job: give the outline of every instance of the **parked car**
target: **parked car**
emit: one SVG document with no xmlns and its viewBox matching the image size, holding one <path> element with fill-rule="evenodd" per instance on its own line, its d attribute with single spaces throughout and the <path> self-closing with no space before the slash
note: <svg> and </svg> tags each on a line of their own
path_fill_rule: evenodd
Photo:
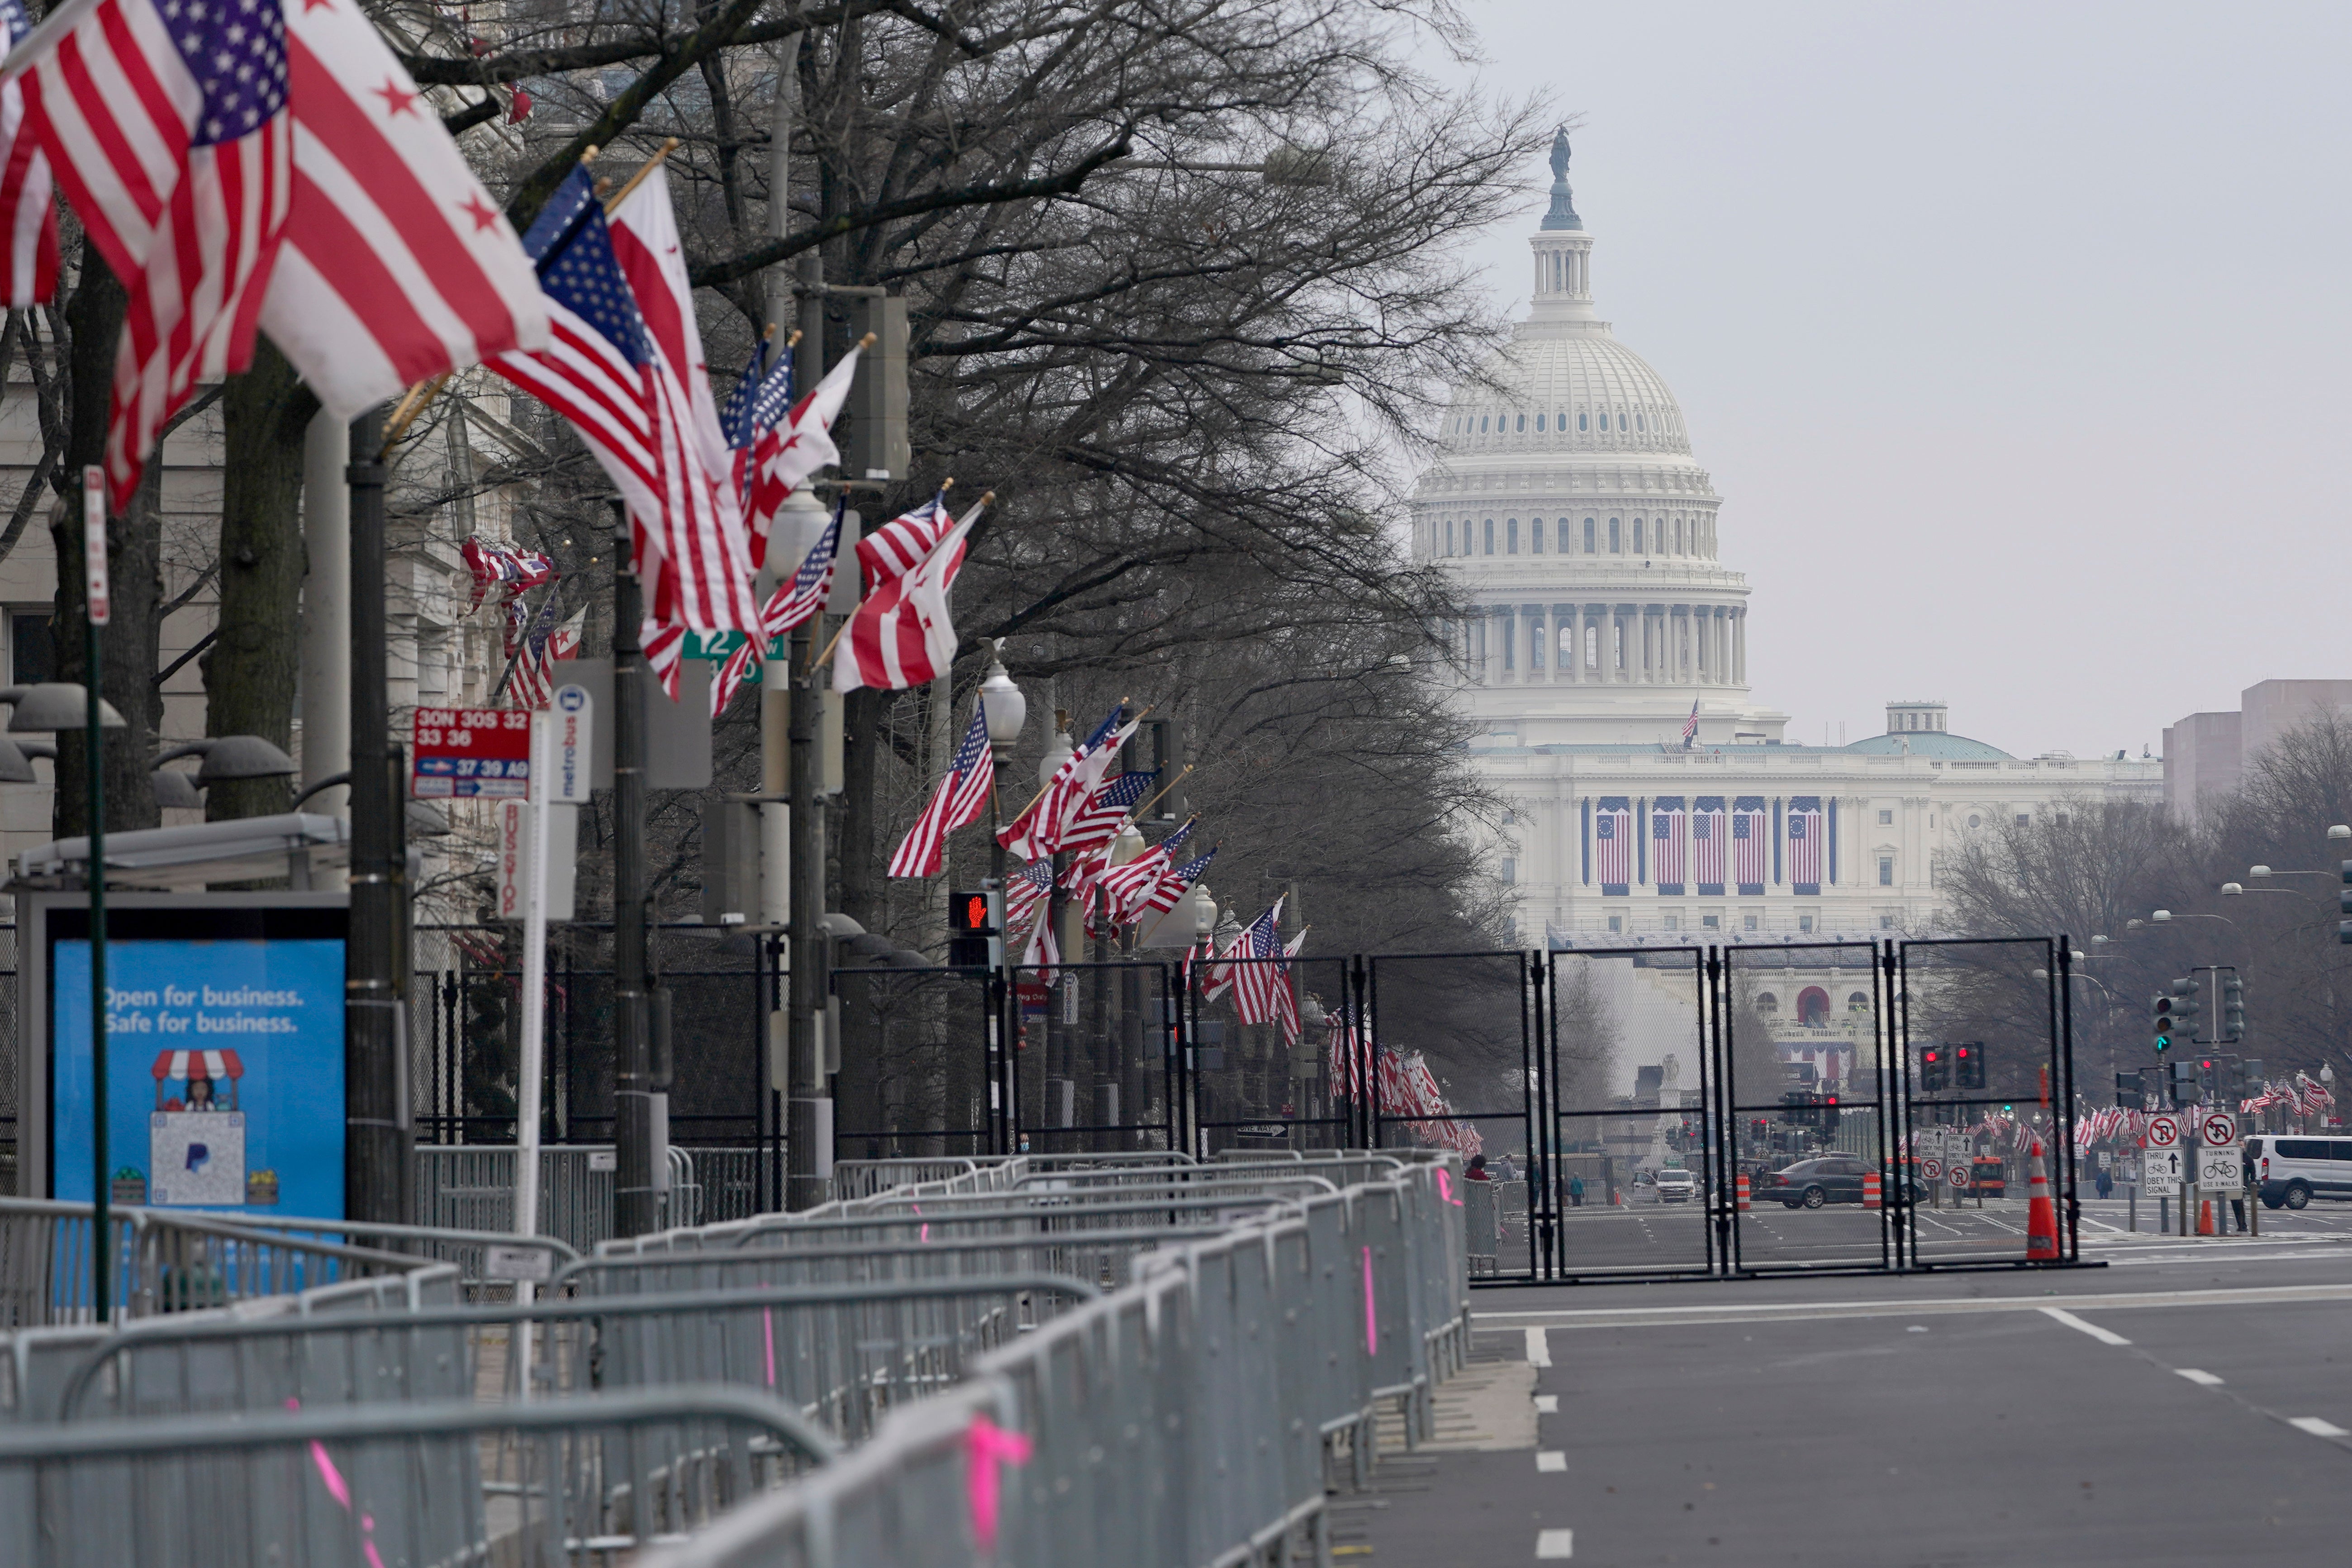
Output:
<svg viewBox="0 0 2352 1568">
<path fill-rule="evenodd" d="M 2315 1196 L 2335 1199 L 2352 1198 L 2352 1137 L 2256 1136 L 2246 1140 L 2244 1158 L 2253 1165 L 2259 1197 L 2270 1208 L 2304 1209 Z"/>
<path fill-rule="evenodd" d="M 1833 1154 L 1800 1161 L 1770 1175 L 1769 1184 L 1757 1190 L 1757 1198 L 1780 1200 L 1787 1208 L 1819 1208 L 1829 1203 L 1862 1203 L 1864 1196 L 1864 1176 L 1873 1169 L 1872 1164 L 1852 1155 Z"/>
<path fill-rule="evenodd" d="M 1697 1194 L 1698 1187 L 1696 1173 L 1681 1168 L 1667 1168 L 1658 1172 L 1654 1177 L 1659 1201 L 1663 1203 L 1679 1203 L 1690 1201 Z"/>
</svg>

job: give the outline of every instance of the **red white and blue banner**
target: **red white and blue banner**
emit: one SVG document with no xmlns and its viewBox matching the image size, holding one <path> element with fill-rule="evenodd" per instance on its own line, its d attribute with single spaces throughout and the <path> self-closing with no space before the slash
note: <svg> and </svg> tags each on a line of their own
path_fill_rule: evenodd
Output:
<svg viewBox="0 0 2352 1568">
<path fill-rule="evenodd" d="M 1789 879 L 1797 896 L 1819 896 L 1822 880 L 1824 826 L 1820 796 L 1790 797 L 1786 821 Z"/>
<path fill-rule="evenodd" d="M 1633 879 L 1633 824 L 1629 796 L 1601 797 L 1594 816 L 1596 869 L 1603 896 L 1626 896 Z"/>
<path fill-rule="evenodd" d="M 1690 820 L 1692 874 L 1698 897 L 1723 897 L 1727 877 L 1727 844 L 1728 830 L 1724 796 L 1700 796 L 1694 799 Z"/>
<path fill-rule="evenodd" d="M 1734 802 L 1731 816 L 1732 872 L 1741 897 L 1756 897 L 1764 894 L 1769 847 L 1769 822 L 1763 796 L 1738 796 Z"/>
<path fill-rule="evenodd" d="M 1681 897 L 1685 892 L 1686 850 L 1684 837 L 1685 801 L 1681 796 L 1661 796 L 1653 803 L 1650 819 L 1651 851 L 1654 881 L 1660 897 Z"/>
</svg>

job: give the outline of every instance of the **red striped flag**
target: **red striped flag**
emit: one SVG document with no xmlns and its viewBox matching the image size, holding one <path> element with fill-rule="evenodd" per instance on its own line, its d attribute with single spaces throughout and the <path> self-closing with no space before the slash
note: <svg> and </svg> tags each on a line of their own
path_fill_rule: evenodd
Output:
<svg viewBox="0 0 2352 1568">
<path fill-rule="evenodd" d="M 24 84 L 13 79 L 0 85 L 0 302 L 14 310 L 50 302 L 54 300 L 58 264 L 53 175 L 37 137 L 26 125 Z M 0 19 L 5 19 L 8 44 L 12 47 L 31 31 L 31 23 L 21 0 L 0 0 Z"/>
<path fill-rule="evenodd" d="M 1743 796 L 1734 802 L 1731 819 L 1733 871 L 1742 895 L 1753 897 L 1762 893 L 1769 862 L 1769 821 L 1762 796 Z"/>
<path fill-rule="evenodd" d="M 965 541 L 985 502 L 973 506 L 914 569 L 888 581 L 859 605 L 839 642 L 833 666 L 835 689 L 841 693 L 863 687 L 885 689 L 904 689 L 930 681 L 952 664 L 958 643 L 950 615 L 949 595 L 964 558 Z"/>
<path fill-rule="evenodd" d="M 839 462 L 839 453 L 828 432 L 851 387 L 862 346 L 853 346 L 793 408 L 787 419 L 761 432 L 752 447 L 746 504 L 754 561 L 762 561 L 774 519 L 790 492 L 824 467 Z"/>
<path fill-rule="evenodd" d="M 1796 796 L 1790 799 L 1787 823 L 1789 879 L 1799 896 L 1817 896 L 1822 879 L 1823 816 L 1819 796 Z"/>
<path fill-rule="evenodd" d="M 417 382 L 512 351 L 548 344 L 548 314 L 530 259 L 437 118 L 353 0 L 303 0 L 286 8 L 293 133 L 293 201 L 259 322 L 334 418 L 347 419 Z"/>
<path fill-rule="evenodd" d="M 1601 798 L 1594 815 L 1595 877 L 1606 889 L 1614 888 L 1621 893 L 1632 883 L 1633 864 L 1633 821 L 1628 796 Z"/>
<path fill-rule="evenodd" d="M 204 381 L 245 369 L 250 361 L 256 319 L 289 211 L 292 133 L 289 114 L 289 37 L 276 5 L 243 12 L 186 0 L 99 0 L 37 60 L 23 79 L 26 115 L 90 240 L 123 283 L 128 296 L 113 374 L 104 465 L 114 507 L 126 506 L 163 426 Z"/>
<path fill-rule="evenodd" d="M 950 767 L 889 862 L 887 874 L 893 878 L 929 877 L 940 874 L 943 861 L 943 847 L 948 834 L 978 819 L 984 810 L 993 782 L 993 761 L 988 740 L 984 700 L 976 701 L 971 723 L 951 761 Z"/>
<path fill-rule="evenodd" d="M 954 525 L 954 520 L 944 506 L 944 489 L 928 502 L 898 517 L 861 540 L 856 547 L 865 594 L 872 594 L 878 584 L 913 570 Z"/>
<path fill-rule="evenodd" d="M 1692 865 L 1692 879 L 1700 896 L 1721 896 L 1727 878 L 1727 826 L 1722 796 L 1702 796 L 1694 798 L 1690 822 Z"/>
</svg>

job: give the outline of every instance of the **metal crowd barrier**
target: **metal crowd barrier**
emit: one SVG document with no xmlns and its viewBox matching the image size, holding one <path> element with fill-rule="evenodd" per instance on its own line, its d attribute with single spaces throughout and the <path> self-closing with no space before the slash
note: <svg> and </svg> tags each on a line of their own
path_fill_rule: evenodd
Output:
<svg viewBox="0 0 2352 1568">
<path fill-rule="evenodd" d="M 110 1208 L 112 1312 L 124 1318 L 198 1310 L 263 1297 L 288 1295 L 349 1279 L 400 1273 L 420 1267 L 420 1260 L 389 1252 L 274 1234 L 231 1222 L 144 1207 Z M 0 1328 L 58 1325 L 94 1321 L 92 1278 L 93 1210 L 90 1205 L 0 1197 Z"/>
<path fill-rule="evenodd" d="M 692 1386 L 518 1405 L 446 1401 L 277 1412 L 232 1422 L 196 1416 L 0 1430 L 0 1568 L 243 1568 L 249 1564 L 407 1564 L 602 1563 L 682 1535 L 838 1452 L 836 1445 L 778 1402 L 746 1389 Z"/>
<path fill-rule="evenodd" d="M 419 1145 L 415 1151 L 416 1216 L 430 1228 L 499 1233 L 514 1232 L 518 1147 L 507 1145 Z M 614 1149 L 608 1145 L 543 1145 L 541 1151 L 541 1192 L 538 1233 L 562 1240 L 577 1251 L 587 1251 L 614 1234 Z M 668 1152 L 669 1191 L 661 1196 L 671 1225 L 700 1223 L 706 1192 L 696 1173 L 695 1152 L 672 1145 Z M 756 1154 L 756 1151 L 699 1151 L 706 1155 L 730 1153 Z"/>
<path fill-rule="evenodd" d="M 422 1226 L 288 1217 L 261 1219 L 241 1216 L 235 1223 L 246 1228 L 289 1232 L 306 1237 L 341 1237 L 380 1244 L 379 1249 L 450 1264 L 457 1268 L 467 1300 L 511 1300 L 516 1282 L 546 1282 L 583 1255 L 562 1238 Z"/>
<path fill-rule="evenodd" d="M 711 1289 L 235 1321 L 148 1321 L 87 1349 L 57 1384 L 54 1409 L 58 1421 L 262 1413 L 287 1407 L 521 1394 L 531 1399 L 687 1384 L 748 1387 L 781 1399 L 844 1444 L 862 1440 L 887 1408 L 961 1383 L 980 1356 L 1100 1292 L 1083 1281 L 1045 1273 L 1004 1274 L 989 1279 Z M 528 1364 L 528 1384 L 518 1389 L 512 1373 Z"/>
<path fill-rule="evenodd" d="M 1409 1434 L 1427 1432 L 1430 1390 L 1465 1360 L 1468 1307 L 1459 1174 L 1450 1164 L 1419 1164 L 1382 1179 L 1277 1208 L 1213 1240 L 1191 1242 L 1146 1259 L 1136 1283 L 1055 1319 L 982 1361 L 971 1383 L 890 1413 L 873 1439 L 840 1461 L 723 1517 L 688 1541 L 646 1555 L 643 1568 L 844 1568 L 883 1562 L 916 1568 L 1012 1564 L 1171 1568 L 1330 1555 L 1324 1500 L 1337 1464 L 1362 1472 L 1383 1402 L 1402 1403 Z"/>
</svg>

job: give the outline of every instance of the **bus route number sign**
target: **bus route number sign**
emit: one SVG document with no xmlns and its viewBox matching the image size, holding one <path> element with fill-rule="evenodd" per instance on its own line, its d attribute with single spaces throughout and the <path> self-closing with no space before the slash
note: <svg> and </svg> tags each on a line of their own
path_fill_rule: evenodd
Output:
<svg viewBox="0 0 2352 1568">
<path fill-rule="evenodd" d="M 420 798 L 525 798 L 530 789 L 530 711 L 524 710 L 417 709 L 412 731 L 412 795 Z"/>
</svg>

